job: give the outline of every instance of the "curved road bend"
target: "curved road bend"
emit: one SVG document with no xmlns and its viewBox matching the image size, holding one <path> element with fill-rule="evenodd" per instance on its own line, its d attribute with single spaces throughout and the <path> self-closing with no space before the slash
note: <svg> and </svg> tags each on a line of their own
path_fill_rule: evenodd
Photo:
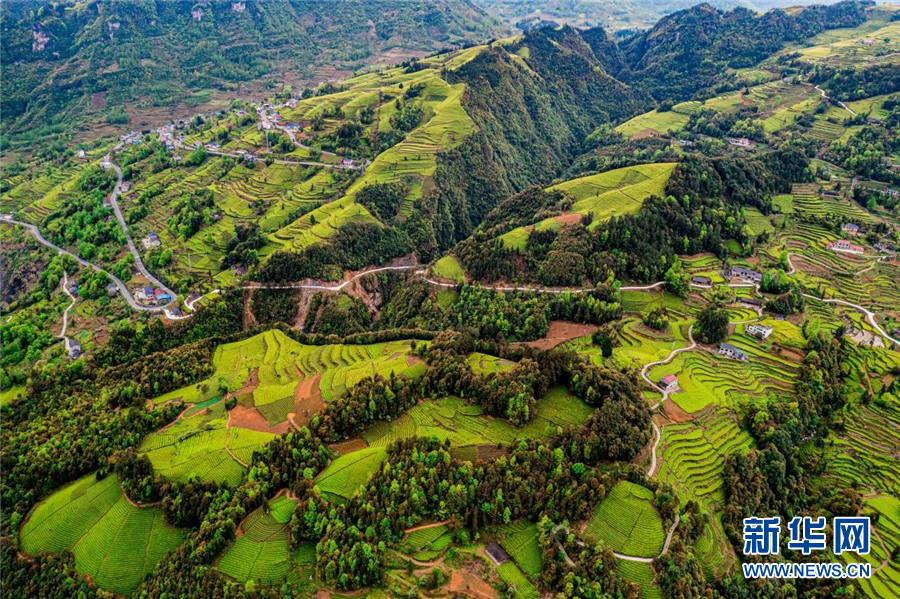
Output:
<svg viewBox="0 0 900 599">
<path fill-rule="evenodd" d="M 43 237 L 38 228 L 34 225 L 13 219 L 10 215 L 4 215 L 0 218 L 0 222 L 5 222 L 25 227 L 36 239 L 40 243 L 55 250 L 60 254 L 67 255 L 76 260 L 81 265 L 93 269 L 94 271 L 104 273 L 117 287 L 131 308 L 137 311 L 152 312 L 157 312 L 161 311 L 161 307 L 153 306 L 144 306 L 137 303 L 132 296 L 126 285 L 116 276 L 102 268 L 54 244 Z"/>
<path fill-rule="evenodd" d="M 63 325 L 60 333 L 57 337 L 63 340 L 66 350 L 69 351 L 71 346 L 71 340 L 67 337 L 68 321 L 68 316 L 70 311 L 74 306 L 76 302 L 76 299 L 73 294 L 69 291 L 67 274 L 64 269 L 64 274 L 62 282 L 62 289 L 67 296 L 72 300 L 64 312 Z"/>
<path fill-rule="evenodd" d="M 163 306 L 156 306 L 159 308 L 166 308 L 176 301 L 177 295 L 174 291 L 170 289 L 152 275 L 144 265 L 136 246 L 131 236 L 126 222 L 117 201 L 120 192 L 122 181 L 122 171 L 120 167 L 111 161 L 110 155 L 106 155 L 101 163 L 104 168 L 111 168 L 116 172 L 117 180 L 115 187 L 110 197 L 110 201 L 117 219 L 125 236 L 127 243 L 135 261 L 135 264 L 143 276 L 147 278 L 153 285 L 166 291 L 170 297 L 170 301 Z"/>
</svg>

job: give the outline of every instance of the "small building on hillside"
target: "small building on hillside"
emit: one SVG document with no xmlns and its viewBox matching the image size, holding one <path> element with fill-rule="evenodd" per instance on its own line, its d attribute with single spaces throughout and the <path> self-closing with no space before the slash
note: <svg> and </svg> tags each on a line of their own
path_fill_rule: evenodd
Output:
<svg viewBox="0 0 900 599">
<path fill-rule="evenodd" d="M 887 254 L 891 255 L 896 253 L 896 248 L 892 245 L 884 243 L 877 243 L 873 246 L 876 251 L 880 253 Z"/>
<path fill-rule="evenodd" d="M 118 289 L 116 285 L 112 283 L 111 283 L 107 285 L 106 289 L 109 296 L 113 296 L 117 293 Z"/>
<path fill-rule="evenodd" d="M 132 187 L 132 183 L 129 181 L 123 181 L 120 186 L 120 190 L 122 193 L 126 193 L 130 191 Z"/>
<path fill-rule="evenodd" d="M 755 270 L 733 266 L 726 269 L 725 274 L 724 272 L 726 278 L 736 278 L 746 282 L 761 283 L 763 279 L 763 274 Z"/>
<path fill-rule="evenodd" d="M 757 323 L 754 323 L 747 326 L 746 331 L 747 333 L 757 337 L 760 339 L 766 339 L 772 334 L 773 330 L 772 326 L 768 326 Z"/>
<path fill-rule="evenodd" d="M 725 343 L 721 343 L 718 350 L 718 354 L 731 359 L 743 361 L 749 360 L 747 354 L 739 348 L 731 344 Z"/>
<path fill-rule="evenodd" d="M 153 296 L 154 300 L 158 303 L 165 303 L 170 302 L 172 298 L 170 294 L 166 290 L 158 288 L 153 291 Z"/>
<path fill-rule="evenodd" d="M 843 225 L 842 230 L 847 233 L 854 236 L 859 234 L 860 230 L 859 226 L 855 224 L 851 223 L 847 223 Z"/>
<path fill-rule="evenodd" d="M 674 391 L 679 388 L 677 376 L 673 374 L 662 377 L 658 383 L 659 388 L 665 391 Z"/>
<path fill-rule="evenodd" d="M 762 304 L 761 300 L 755 298 L 743 297 L 738 297 L 736 301 L 740 304 L 751 307 L 756 308 L 760 307 Z"/>
<path fill-rule="evenodd" d="M 709 277 L 699 276 L 693 276 L 691 279 L 691 283 L 699 285 L 711 285 L 711 280 Z"/>
<path fill-rule="evenodd" d="M 78 158 L 84 158 L 86 157 L 86 153 L 84 149 L 79 149 L 78 148 L 77 153 Z"/>
<path fill-rule="evenodd" d="M 348 158 L 343 158 L 340 164 L 343 167 L 351 167 L 354 165 L 354 161 L 352 159 Z"/>
<path fill-rule="evenodd" d="M 159 238 L 157 233 L 151 232 L 146 238 L 142 239 L 142 243 L 146 249 L 154 248 L 161 246 L 161 242 Z"/>
<path fill-rule="evenodd" d="M 826 249 L 836 252 L 841 252 L 862 255 L 864 252 L 864 248 L 858 245 L 853 244 L 847 240 L 840 239 L 828 244 Z"/>
<path fill-rule="evenodd" d="M 69 360 L 74 360 L 78 358 L 81 354 L 82 349 L 79 341 L 74 339 L 69 340 L 67 347 Z"/>
<path fill-rule="evenodd" d="M 747 148 L 751 147 L 751 141 L 747 138 L 744 137 L 740 138 L 729 138 L 729 144 L 734 146 Z"/>
</svg>

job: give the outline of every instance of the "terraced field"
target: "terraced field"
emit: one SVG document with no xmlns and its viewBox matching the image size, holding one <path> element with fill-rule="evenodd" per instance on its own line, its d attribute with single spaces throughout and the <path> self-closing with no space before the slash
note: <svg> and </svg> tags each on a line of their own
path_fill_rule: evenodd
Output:
<svg viewBox="0 0 900 599">
<path fill-rule="evenodd" d="M 449 439 L 452 445 L 459 447 L 482 445 L 510 444 L 520 438 L 543 438 L 554 432 L 558 426 L 575 425 L 585 422 L 593 410 L 562 387 L 554 387 L 538 403 L 534 419 L 524 427 L 517 429 L 504 420 L 483 415 L 482 408 L 457 398 L 449 398 L 422 402 L 392 422 L 377 422 L 362 434 L 369 445 L 383 447 L 395 440 L 418 436 L 429 437 L 433 435 L 442 440 Z"/>
<path fill-rule="evenodd" d="M 596 175 L 574 179 L 552 187 L 547 190 L 561 191 L 573 200 L 572 213 L 585 215 L 592 212 L 596 224 L 613 216 L 636 212 L 650 195 L 663 195 L 666 184 L 674 168 L 675 163 L 655 163 L 617 169 Z M 533 228 L 544 229 L 557 229 L 565 225 L 558 217 L 551 217 L 528 227 L 520 227 L 504 234 L 500 238 L 506 247 L 522 249 L 527 241 L 529 231 Z"/>
<path fill-rule="evenodd" d="M 37 505 L 22 528 L 20 535 L 21 549 L 33 555 L 71 550 L 74 554 L 78 573 L 90 576 L 100 588 L 129 596 L 137 587 L 146 574 L 152 571 L 168 550 L 174 549 L 185 539 L 186 533 L 165 523 L 161 510 L 154 508 L 137 508 L 132 506 L 122 492 L 114 474 L 99 480 L 93 473 L 58 491 Z"/>
<path fill-rule="evenodd" d="M 690 423 L 668 425 L 662 429 L 662 438 L 657 451 L 660 466 L 656 475 L 660 482 L 667 482 L 675 487 L 683 501 L 692 499 L 705 503 L 711 502 L 720 503 L 724 501 L 722 476 L 725 456 L 750 449 L 752 438 L 740 428 L 733 413 L 727 409 L 713 410 Z"/>
<path fill-rule="evenodd" d="M 18 219 L 37 224 L 52 212 L 62 207 L 68 199 L 74 198 L 78 194 L 77 183 L 82 172 L 92 165 L 89 161 L 71 162 L 62 167 L 55 165 L 51 168 L 49 173 L 45 171 L 31 178 L 18 177 L 4 178 L 4 189 L 9 188 L 2 195 L 0 202 L 3 213 L 17 213 Z"/>
<path fill-rule="evenodd" d="M 661 552 L 665 538 L 662 521 L 658 513 L 652 504 L 653 492 L 646 488 L 627 481 L 620 481 L 612 489 L 596 509 L 584 530 L 585 537 L 596 542 L 601 541 L 616 552 L 641 557 L 655 557 Z"/>
<path fill-rule="evenodd" d="M 410 184 L 410 191 L 400 209 L 401 218 L 410 215 L 416 202 L 422 195 L 423 186 L 428 184 L 436 169 L 438 153 L 458 146 L 474 129 L 474 124 L 459 102 L 465 89 L 463 84 L 449 85 L 440 75 L 441 69 L 452 69 L 472 58 L 479 50 L 475 48 L 433 58 L 433 66 L 410 74 L 401 68 L 384 70 L 378 75 L 364 75 L 346 82 L 347 89 L 338 93 L 304 100 L 294 109 L 284 111 L 283 116 L 292 119 L 309 119 L 331 107 L 339 107 L 345 116 L 351 116 L 365 106 L 377 103 L 379 92 L 395 96 L 403 93 L 402 85 L 408 87 L 422 85 L 422 92 L 416 102 L 421 105 L 428 117 L 422 124 L 407 134 L 402 141 L 378 155 L 340 199 L 320 207 L 270 235 L 271 241 L 286 248 L 298 249 L 332 236 L 335 230 L 347 222 L 378 222 L 365 208 L 354 201 L 356 193 L 367 184 L 405 181 Z M 380 110 L 379 129 L 389 130 L 393 104 L 387 102 Z"/>
<path fill-rule="evenodd" d="M 539 542 L 539 533 L 537 525 L 523 520 L 516 523 L 500 527 L 498 531 L 503 537 L 500 544 L 514 560 L 523 572 L 532 577 L 536 577 L 540 574 L 543 562 L 541 548 Z"/>
<path fill-rule="evenodd" d="M 291 405 L 288 399 L 294 397 L 299 382 L 319 376 L 318 390 L 326 401 L 341 394 L 364 378 L 379 374 L 388 378 L 391 373 L 417 376 L 422 369 L 409 357 L 410 343 L 405 341 L 364 345 L 333 345 L 311 346 L 298 343 L 279 330 L 270 330 L 242 341 L 218 346 L 213 361 L 216 371 L 210 378 L 200 383 L 165 394 L 154 401 L 160 403 L 180 397 L 185 401 L 201 400 L 218 388 L 221 379 L 232 392 L 243 388 L 255 373 L 259 383 L 252 391 L 253 405 L 273 419 L 282 422 Z"/>
<path fill-rule="evenodd" d="M 245 583 L 252 580 L 261 585 L 274 585 L 286 582 L 296 582 L 300 580 L 299 560 L 289 544 L 289 523 L 296 502 L 284 496 L 280 496 L 270 503 L 268 514 L 262 506 L 250 514 L 240 525 L 239 538 L 223 553 L 216 566 L 218 570 L 241 583 Z M 308 554 L 310 549 L 301 547 L 297 552 L 307 557 L 301 562 L 309 566 Z"/>
<path fill-rule="evenodd" d="M 864 562 L 872 565 L 872 578 L 859 580 L 860 586 L 868 596 L 877 599 L 886 599 L 900 596 L 900 565 L 892 557 L 900 546 L 900 499 L 895 495 L 880 495 L 866 499 L 863 515 L 877 515 L 878 520 L 873 525 L 875 533 L 871 540 L 871 553 L 865 557 L 854 554 L 841 554 L 846 564 Z"/>
<path fill-rule="evenodd" d="M 641 588 L 641 599 L 661 599 L 662 593 L 658 586 L 654 585 L 655 573 L 651 565 L 645 563 L 626 560 L 616 560 L 618 574 L 628 581 L 639 584 Z"/>
<path fill-rule="evenodd" d="M 145 438 L 139 448 L 140 452 L 147 455 L 157 472 L 174 481 L 185 482 L 193 476 L 205 480 L 237 486 L 242 479 L 245 469 L 226 449 L 226 443 L 231 435 L 229 446 L 245 462 L 249 462 L 252 452 L 272 439 L 274 435 L 234 428 L 226 429 L 227 419 L 224 403 L 220 402 L 209 407 L 205 414 L 180 419 L 170 426 Z"/>
<path fill-rule="evenodd" d="M 343 455 L 334 460 L 316 479 L 316 484 L 323 493 L 349 499 L 362 486 L 366 483 L 374 472 L 378 471 L 381 465 L 387 458 L 387 454 L 383 447 L 371 447 Z"/>
<path fill-rule="evenodd" d="M 887 389 L 895 377 L 893 373 L 900 365 L 900 357 L 896 352 L 867 348 L 857 348 L 852 350 L 849 361 L 851 365 L 849 380 L 851 387 L 848 394 L 851 404 L 843 420 L 845 428 L 842 434 L 837 435 L 833 446 L 829 452 L 829 473 L 846 485 L 860 484 L 879 493 L 888 493 L 900 497 L 900 464 L 896 458 L 900 451 L 900 398 Z M 875 399 L 867 404 L 862 403 L 863 392 L 870 390 Z"/>
<path fill-rule="evenodd" d="M 677 354 L 671 362 L 652 368 L 648 374 L 653 381 L 670 374 L 677 374 L 682 391 L 673 395 L 669 398 L 687 412 L 697 412 L 711 405 L 731 407 L 743 396 L 761 397 L 770 392 L 785 392 L 791 390 L 799 371 L 797 358 L 781 348 L 793 349 L 798 339 L 791 324 L 774 321 L 779 323 L 779 329 L 784 329 L 779 340 L 779 345 L 761 343 L 753 337 L 738 332 L 728 338 L 728 342 L 738 347 L 748 355 L 749 359 L 745 361 L 732 360 L 701 349 Z M 750 319 L 754 315 L 747 310 L 734 315 Z"/>
</svg>

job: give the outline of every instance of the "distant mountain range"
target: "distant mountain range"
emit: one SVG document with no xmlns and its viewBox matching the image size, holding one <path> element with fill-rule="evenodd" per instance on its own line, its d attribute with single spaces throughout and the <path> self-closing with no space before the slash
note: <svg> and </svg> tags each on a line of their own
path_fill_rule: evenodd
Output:
<svg viewBox="0 0 900 599">
<path fill-rule="evenodd" d="M 704 3 L 720 9 L 743 7 L 759 12 L 792 6 L 818 4 L 833 4 L 838 0 L 708 0 L 704 2 L 697 0 L 473 0 L 489 13 L 523 29 L 543 20 L 583 27 L 601 25 L 613 30 L 645 28 L 652 26 L 663 16 Z"/>
</svg>

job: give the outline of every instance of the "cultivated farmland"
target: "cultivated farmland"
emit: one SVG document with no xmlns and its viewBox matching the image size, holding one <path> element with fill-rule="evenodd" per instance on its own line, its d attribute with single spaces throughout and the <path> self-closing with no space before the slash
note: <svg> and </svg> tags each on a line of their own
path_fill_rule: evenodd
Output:
<svg viewBox="0 0 900 599">
<path fill-rule="evenodd" d="M 76 567 L 80 573 L 91 576 L 100 588 L 126 595 L 134 591 L 144 576 L 152 570 L 167 551 L 172 550 L 184 540 L 185 533 L 166 524 L 161 510 L 152 507 L 138 508 L 132 506 L 122 492 L 115 475 L 110 475 L 100 480 L 93 474 L 85 477 L 53 494 L 34 509 L 21 531 L 20 537 L 22 549 L 33 555 L 71 550 L 75 555 Z"/>
<path fill-rule="evenodd" d="M 607 496 L 597 508 L 585 528 L 585 536 L 604 543 L 616 552 L 643 557 L 655 557 L 662 549 L 665 536 L 661 519 L 652 504 L 653 492 L 646 488 L 627 481 L 621 481 L 612 488 Z"/>
<path fill-rule="evenodd" d="M 337 496 L 345 499 L 349 499 L 362 486 L 366 483 L 373 473 L 378 470 L 387 457 L 386 451 L 380 447 L 370 447 L 338 457 L 317 477 L 316 484 L 323 493 Z"/>
<path fill-rule="evenodd" d="M 240 525 L 242 534 L 223 554 L 217 565 L 218 570 L 240 582 L 245 583 L 251 580 L 263 585 L 273 585 L 288 581 L 299 582 L 299 574 L 294 553 L 289 544 L 289 522 L 295 505 L 294 501 L 281 495 L 270 503 L 268 514 L 262 506 L 250 514 Z"/>
</svg>

